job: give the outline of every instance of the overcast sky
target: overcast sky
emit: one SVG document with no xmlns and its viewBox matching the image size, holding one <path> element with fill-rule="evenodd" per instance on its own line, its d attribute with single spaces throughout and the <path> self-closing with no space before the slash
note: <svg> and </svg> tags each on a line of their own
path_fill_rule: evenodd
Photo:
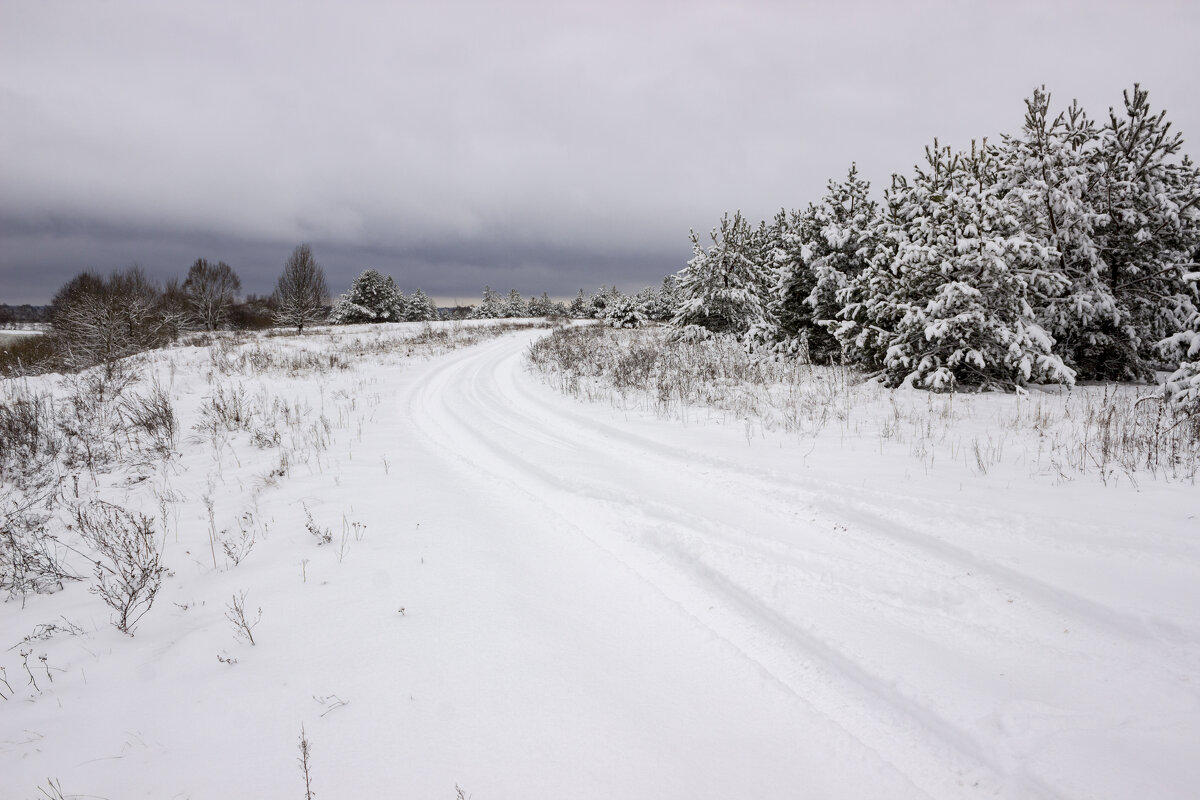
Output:
<svg viewBox="0 0 1200 800">
<path fill-rule="evenodd" d="M 1200 156 L 1200 2 L 1013 2 L 452 2 L 77 2 L 0 0 L 0 303 L 45 302 L 62 282 L 85 267 L 105 272 L 137 261 L 156 277 L 181 276 L 198 256 L 231 263 L 250 292 L 268 292 L 293 246 L 309 241 L 336 294 L 367 266 L 392 274 L 406 292 L 418 287 L 445 299 L 475 300 L 483 286 L 565 296 L 606 283 L 632 291 L 682 267 L 690 254 L 688 230 L 708 230 L 727 208 L 760 218 L 819 199 L 825 184 L 855 161 L 879 194 L 893 172 L 908 172 L 934 136 L 954 146 L 1020 129 L 1024 97 L 1045 82 L 1057 107 L 1077 97 L 1095 118 L 1139 80 Z"/>
</svg>

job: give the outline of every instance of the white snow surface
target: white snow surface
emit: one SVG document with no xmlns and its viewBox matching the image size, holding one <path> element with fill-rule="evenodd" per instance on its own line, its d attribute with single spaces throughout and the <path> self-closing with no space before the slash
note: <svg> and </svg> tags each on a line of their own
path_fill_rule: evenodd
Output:
<svg viewBox="0 0 1200 800">
<path fill-rule="evenodd" d="M 251 446 L 248 433 L 186 446 L 173 462 L 84 479 L 82 491 L 160 516 L 154 493 L 174 492 L 163 539 L 170 577 L 132 638 L 110 626 L 108 609 L 82 583 L 0 606 L 0 661 L 17 696 L 0 703 L 0 798 L 32 798 L 53 777 L 69 798 L 303 798 L 297 743 L 302 723 L 312 746 L 312 786 L 318 797 L 454 798 L 457 785 L 473 798 L 1191 798 L 1200 786 L 1200 492 L 1190 483 L 1058 481 L 1009 469 L 978 476 L 953 463 L 925 470 L 917 460 L 833 435 L 817 441 L 704 419 L 673 420 L 561 396 L 524 366 L 524 349 L 545 331 L 525 331 L 427 359 L 362 359 L 354 368 L 320 375 L 206 376 L 206 348 L 174 348 L 146 360 L 170 387 L 186 427 L 215 384 L 232 383 L 285 399 L 329 421 L 329 444 L 272 481 L 279 453 Z M 260 539 L 239 566 L 211 552 L 204 494 L 213 498 L 216 528 L 234 530 L 247 512 Z M 38 625 L 67 619 L 85 632 L 28 643 L 41 691 L 26 685 L 17 644 Z M 253 646 L 237 638 L 224 613 L 232 593 L 245 591 L 247 610 L 262 611 Z M 320 547 L 305 528 L 306 510 L 335 540 Z"/>
</svg>

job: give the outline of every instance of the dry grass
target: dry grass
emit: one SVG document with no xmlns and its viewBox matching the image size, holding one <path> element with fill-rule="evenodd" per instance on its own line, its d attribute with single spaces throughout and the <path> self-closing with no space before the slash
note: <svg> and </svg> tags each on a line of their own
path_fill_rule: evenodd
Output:
<svg viewBox="0 0 1200 800">
<path fill-rule="evenodd" d="M 1032 473 L 1066 479 L 1079 474 L 1097 475 L 1102 479 L 1151 477 L 1194 482 L 1200 472 L 1200 419 L 1173 415 L 1150 386 L 1088 386 L 1058 393 L 1035 391 L 1024 394 L 974 393 L 933 394 L 909 390 L 888 390 L 845 367 L 826 367 L 747 354 L 738 344 L 721 340 L 683 341 L 671 338 L 664 329 L 625 330 L 591 327 L 559 330 L 531 345 L 527 359 L 554 387 L 574 397 L 652 411 L 667 418 L 699 411 L 744 421 L 749 426 L 815 437 L 827 429 L 846 440 L 877 441 L 880 452 L 901 446 L 930 469 L 938 459 L 954 461 L 981 475 L 1004 463 L 1017 465 Z"/>
</svg>

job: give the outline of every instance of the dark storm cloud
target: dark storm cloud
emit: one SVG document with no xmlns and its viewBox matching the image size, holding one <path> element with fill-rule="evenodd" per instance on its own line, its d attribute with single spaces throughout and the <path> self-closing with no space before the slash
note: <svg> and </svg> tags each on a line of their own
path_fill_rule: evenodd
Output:
<svg viewBox="0 0 1200 800">
<path fill-rule="evenodd" d="M 403 283 L 446 297 L 475 297 L 482 285 L 566 294 L 604 282 L 634 289 L 682 266 L 689 254 L 687 230 L 709 228 L 725 209 L 741 208 L 755 218 L 810 201 L 853 160 L 880 189 L 892 171 L 907 171 L 935 134 L 955 146 L 1020 127 L 1022 97 L 1044 82 L 1062 104 L 1077 96 L 1094 116 L 1103 116 L 1123 88 L 1140 79 L 1185 134 L 1200 135 L 1193 75 L 1200 73 L 1195 37 L 1200 19 L 1194 3 L 736 3 L 32 3 L 5 2 L 0 8 L 0 301 L 43 301 L 62 280 L 85 266 L 105 270 L 137 261 L 159 276 L 181 274 L 195 257 L 222 258 L 238 268 L 249 290 L 266 291 L 292 245 L 310 241 L 337 291 L 367 265 L 391 271 Z"/>
<path fill-rule="evenodd" d="M 666 246 L 614 244 L 597 250 L 537 241 L 509 241 L 494 237 L 486 239 L 443 240 L 435 243 L 379 245 L 312 241 L 315 256 L 326 272 L 332 292 L 344 292 L 355 275 L 368 266 L 393 275 L 405 292 L 419 288 L 447 302 L 475 302 L 485 284 L 504 292 L 513 287 L 529 295 L 547 291 L 559 297 L 572 296 L 581 288 L 590 293 L 601 283 L 615 283 L 630 291 L 673 271 L 691 255 L 687 241 L 669 241 Z M 120 228 L 95 223 L 60 220 L 39 224 L 0 222 L 0 236 L 5 242 L 5 258 L 23 266 L 4 273 L 0 302 L 42 302 L 60 285 L 84 268 L 102 274 L 137 263 L 158 282 L 183 275 L 196 257 L 227 261 L 242 276 L 245 293 L 268 294 L 295 242 L 232 238 L 206 233 Z"/>
</svg>

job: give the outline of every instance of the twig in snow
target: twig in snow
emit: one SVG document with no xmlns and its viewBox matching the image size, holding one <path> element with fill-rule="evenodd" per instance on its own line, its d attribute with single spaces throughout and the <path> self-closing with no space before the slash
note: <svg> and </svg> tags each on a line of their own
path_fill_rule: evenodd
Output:
<svg viewBox="0 0 1200 800">
<path fill-rule="evenodd" d="M 298 762 L 303 774 L 305 785 L 305 800 L 312 800 L 316 796 L 311 786 L 310 760 L 311 748 L 310 742 L 307 740 L 305 730 L 302 723 L 299 743 L 300 755 Z"/>
<path fill-rule="evenodd" d="M 321 718 L 325 716 L 338 708 L 348 705 L 348 701 L 343 700 L 334 693 L 324 697 L 313 696 L 314 700 L 327 708 L 320 714 Z"/>
<path fill-rule="evenodd" d="M 244 603 L 247 593 L 243 591 L 238 595 L 232 595 L 231 603 L 227 606 L 226 617 L 235 627 L 235 635 L 246 638 L 253 647 L 255 643 L 252 631 L 261 620 L 262 611 L 261 606 L 252 621 L 246 614 Z"/>
</svg>

